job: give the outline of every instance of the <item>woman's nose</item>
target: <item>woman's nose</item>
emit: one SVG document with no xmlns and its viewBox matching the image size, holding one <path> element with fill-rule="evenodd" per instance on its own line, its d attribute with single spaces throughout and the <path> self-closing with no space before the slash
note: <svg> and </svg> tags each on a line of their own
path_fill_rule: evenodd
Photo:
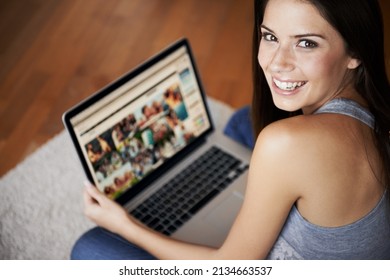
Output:
<svg viewBox="0 0 390 280">
<path fill-rule="evenodd" d="M 294 68 L 294 56 L 291 49 L 287 46 L 285 46 L 279 45 L 278 48 L 274 51 L 269 67 L 272 72 L 289 72 L 293 70 Z"/>
</svg>

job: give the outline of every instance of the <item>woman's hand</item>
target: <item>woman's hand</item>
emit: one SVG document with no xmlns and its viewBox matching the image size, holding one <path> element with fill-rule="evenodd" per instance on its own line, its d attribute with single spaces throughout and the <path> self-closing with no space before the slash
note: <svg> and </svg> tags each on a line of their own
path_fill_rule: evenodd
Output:
<svg viewBox="0 0 390 280">
<path fill-rule="evenodd" d="M 124 227 L 125 223 L 132 223 L 129 215 L 126 210 L 114 201 L 111 200 L 98 191 L 96 187 L 89 182 L 85 182 L 86 187 L 84 193 L 84 205 L 85 207 L 84 212 L 87 217 L 98 225 L 106 229 L 115 233 L 120 234 Z"/>
</svg>

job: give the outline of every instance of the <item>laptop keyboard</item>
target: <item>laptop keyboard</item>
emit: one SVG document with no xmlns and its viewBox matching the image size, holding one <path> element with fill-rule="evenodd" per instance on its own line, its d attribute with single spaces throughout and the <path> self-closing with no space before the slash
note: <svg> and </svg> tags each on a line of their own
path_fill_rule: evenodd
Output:
<svg viewBox="0 0 390 280">
<path fill-rule="evenodd" d="M 184 170 L 131 212 L 134 217 L 151 228 L 168 236 L 172 234 L 194 215 L 206 204 L 213 198 L 222 191 L 243 172 L 248 168 L 248 165 L 218 148 L 213 146 Z"/>
</svg>

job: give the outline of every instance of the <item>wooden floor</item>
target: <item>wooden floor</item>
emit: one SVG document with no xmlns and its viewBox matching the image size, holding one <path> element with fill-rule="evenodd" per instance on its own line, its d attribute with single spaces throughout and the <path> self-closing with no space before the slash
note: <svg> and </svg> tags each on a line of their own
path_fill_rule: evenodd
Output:
<svg viewBox="0 0 390 280">
<path fill-rule="evenodd" d="M 24 158 L 63 129 L 61 115 L 67 109 L 136 65 L 173 41 L 183 36 L 190 38 L 207 94 L 225 102 L 236 108 L 249 103 L 251 98 L 251 62 L 252 0 L 70 0 L 1 0 L 0 8 L 0 176 L 4 174 Z"/>
</svg>

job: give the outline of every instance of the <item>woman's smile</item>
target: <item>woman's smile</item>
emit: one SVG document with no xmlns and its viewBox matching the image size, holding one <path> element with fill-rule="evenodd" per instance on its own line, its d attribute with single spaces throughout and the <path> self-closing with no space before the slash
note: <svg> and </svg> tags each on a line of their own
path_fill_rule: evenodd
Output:
<svg viewBox="0 0 390 280">
<path fill-rule="evenodd" d="M 282 92 L 278 91 L 281 93 L 286 95 L 293 94 L 295 91 L 296 90 L 304 86 L 307 82 L 308 81 L 298 81 L 288 80 L 284 81 L 273 78 L 273 83 L 276 88 L 276 89 L 280 89 Z"/>
</svg>

